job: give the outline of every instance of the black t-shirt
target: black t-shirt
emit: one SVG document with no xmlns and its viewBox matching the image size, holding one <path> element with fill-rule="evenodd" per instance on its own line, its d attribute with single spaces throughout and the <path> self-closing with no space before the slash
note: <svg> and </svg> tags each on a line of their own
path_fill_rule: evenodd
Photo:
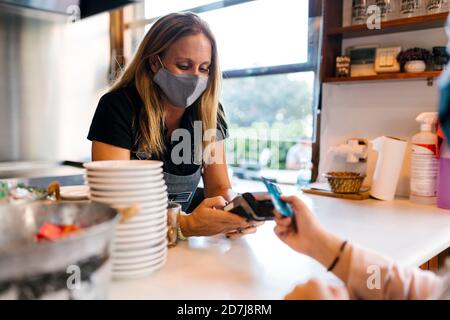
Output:
<svg viewBox="0 0 450 320">
<path fill-rule="evenodd" d="M 97 141 L 123 148 L 130 150 L 132 159 L 144 159 L 159 160 L 164 162 L 164 171 L 176 175 L 190 175 L 197 171 L 201 163 L 194 159 L 194 121 L 198 120 L 199 103 L 197 101 L 185 110 L 179 127 L 189 131 L 191 138 L 190 163 L 174 164 L 171 155 L 173 149 L 181 140 L 172 142 L 170 137 L 167 136 L 165 127 L 160 129 L 164 135 L 165 150 L 163 155 L 159 157 L 153 154 L 147 155 L 139 150 L 139 117 L 144 107 L 143 102 L 135 86 L 130 86 L 106 94 L 101 97 L 92 121 L 88 136 L 87 138 L 92 141 Z M 219 116 L 217 127 L 218 131 L 216 140 L 220 141 L 228 137 L 228 127 L 226 121 L 223 117 Z M 222 106 L 218 107 L 223 111 Z"/>
</svg>

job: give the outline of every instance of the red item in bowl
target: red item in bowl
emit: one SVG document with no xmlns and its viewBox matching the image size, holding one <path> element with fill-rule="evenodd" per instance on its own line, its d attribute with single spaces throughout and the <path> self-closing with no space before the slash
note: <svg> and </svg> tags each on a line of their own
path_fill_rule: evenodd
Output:
<svg viewBox="0 0 450 320">
<path fill-rule="evenodd" d="M 75 225 L 58 225 L 46 222 L 46 223 L 42 224 L 38 232 L 35 237 L 37 241 L 41 241 L 46 240 L 54 241 L 64 237 L 68 235 L 73 232 L 79 231 L 81 228 Z"/>
</svg>

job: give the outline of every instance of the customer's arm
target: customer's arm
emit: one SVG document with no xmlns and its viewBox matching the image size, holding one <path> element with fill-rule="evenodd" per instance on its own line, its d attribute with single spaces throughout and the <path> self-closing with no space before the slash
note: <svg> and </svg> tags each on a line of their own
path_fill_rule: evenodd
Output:
<svg viewBox="0 0 450 320">
<path fill-rule="evenodd" d="M 347 287 L 352 298 L 366 299 L 411 300 L 436 299 L 442 290 L 443 280 L 430 271 L 423 271 L 416 267 L 410 266 L 402 266 L 376 253 L 360 248 L 353 246 L 347 283 Z"/>
<path fill-rule="evenodd" d="M 333 269 L 333 273 L 337 276 L 346 284 L 351 297 L 361 299 L 425 299 L 435 297 L 440 291 L 441 280 L 430 272 L 426 272 L 414 267 L 402 267 L 381 256 L 353 245 L 348 244 L 340 255 L 340 259 Z M 289 203 L 295 213 L 296 227 L 291 219 L 282 217 L 278 212 L 277 215 L 275 231 L 279 238 L 295 250 L 314 258 L 328 269 L 339 254 L 343 241 L 323 228 L 305 204 L 296 197 L 284 197 L 283 200 Z"/>
</svg>

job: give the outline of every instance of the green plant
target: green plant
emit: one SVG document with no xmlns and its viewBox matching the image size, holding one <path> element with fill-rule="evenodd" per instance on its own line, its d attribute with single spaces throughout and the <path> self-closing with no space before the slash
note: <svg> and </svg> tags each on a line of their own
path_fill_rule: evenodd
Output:
<svg viewBox="0 0 450 320">
<path fill-rule="evenodd" d="M 421 48 L 415 47 L 399 53 L 397 57 L 397 61 L 402 65 L 403 65 L 407 62 L 416 60 L 420 60 L 425 62 L 429 61 L 432 57 L 432 56 L 431 52 L 425 49 Z"/>
</svg>

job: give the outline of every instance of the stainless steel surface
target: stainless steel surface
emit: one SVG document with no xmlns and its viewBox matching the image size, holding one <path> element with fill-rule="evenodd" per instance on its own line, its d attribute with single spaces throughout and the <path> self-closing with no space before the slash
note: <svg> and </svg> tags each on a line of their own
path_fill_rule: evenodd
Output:
<svg viewBox="0 0 450 320">
<path fill-rule="evenodd" d="M 63 165 L 59 162 L 37 162 L 19 161 L 17 162 L 0 162 L 0 180 L 13 179 L 24 179 L 46 177 L 53 177 L 73 175 L 80 175 L 84 174 L 84 169 L 71 166 Z"/>
<path fill-rule="evenodd" d="M 67 8 L 72 5 L 80 6 L 80 0 L 59 0 L 55 1 L 41 0 L 0 0 L 0 3 L 16 7 L 21 7 L 39 10 L 61 14 L 67 15 Z"/>
<path fill-rule="evenodd" d="M 6 4 L 0 0 L 0 11 L 10 14 L 21 15 L 19 16 L 37 19 L 45 21 L 49 21 L 61 23 L 65 23 L 69 21 L 75 20 L 71 17 L 70 17 L 65 14 L 58 14 L 49 12 L 44 10 L 40 11 L 26 7 L 20 6 L 15 6 L 8 4 Z"/>
<path fill-rule="evenodd" d="M 18 161 L 16 162 L 0 162 L 0 181 L 8 182 L 12 185 L 16 185 L 22 183 L 27 186 L 42 188 L 47 188 L 49 184 L 55 181 L 59 182 L 60 186 L 84 185 L 84 179 L 85 169 L 71 165 L 66 165 L 60 162 Z"/>
<path fill-rule="evenodd" d="M 54 1 L 48 0 L 0 0 L 0 5 L 11 11 L 17 12 L 21 14 L 30 15 L 36 14 L 41 18 L 47 19 L 48 18 L 52 19 L 54 18 L 59 19 L 51 16 L 59 16 L 63 18 L 59 20 L 61 21 L 73 19 L 73 21 L 106 11 L 112 10 L 125 5 L 136 2 L 140 2 L 141 0 L 71 0 L 58 0 Z"/>
<path fill-rule="evenodd" d="M 26 186 L 41 188 L 47 188 L 50 183 L 56 181 L 62 186 L 84 185 L 84 171 L 83 174 L 58 175 L 53 175 L 37 177 L 26 178 L 22 178 L 6 179 L 2 181 L 9 182 L 13 185 L 17 185 L 18 183 L 22 183 Z"/>
<path fill-rule="evenodd" d="M 53 177 L 73 175 L 79 175 L 84 173 L 84 169 L 61 165 L 61 163 L 43 162 L 17 161 L 19 162 L 0 162 L 0 180 L 13 179 L 25 179 L 45 177 Z"/>
<path fill-rule="evenodd" d="M 107 79 L 109 63 L 109 15 L 105 13 L 73 23 L 59 23 L 45 20 L 8 11 L 0 6 L 0 161 L 27 160 L 39 161 L 78 160 L 87 160 L 90 156 L 90 143 L 86 138 L 91 120 L 100 96 L 108 89 Z"/>
<path fill-rule="evenodd" d="M 118 212 L 106 205 L 91 203 L 55 203 L 49 204 L 36 203 L 29 205 L 8 205 L 0 206 L 0 283 L 13 285 L 17 281 L 23 284 L 28 278 L 33 284 L 33 277 L 38 277 L 47 274 L 57 273 L 62 274 L 64 284 L 66 271 L 69 266 L 78 265 L 83 261 L 98 257 L 109 257 L 111 241 L 114 235 L 115 226 L 119 218 Z M 56 242 L 49 241 L 41 243 L 36 242 L 34 236 L 44 222 L 49 222 L 62 225 L 76 224 L 84 229 Z M 82 273 L 88 270 L 81 270 Z"/>
</svg>

